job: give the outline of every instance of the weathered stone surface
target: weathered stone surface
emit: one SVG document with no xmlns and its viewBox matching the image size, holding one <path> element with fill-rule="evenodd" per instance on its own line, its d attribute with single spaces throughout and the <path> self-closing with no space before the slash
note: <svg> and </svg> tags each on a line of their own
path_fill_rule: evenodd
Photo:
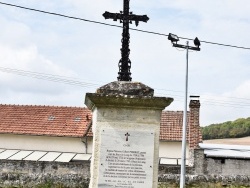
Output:
<svg viewBox="0 0 250 188">
<path fill-rule="evenodd" d="M 55 176 L 54 174 L 45 174 L 41 176 L 37 175 L 29 174 L 30 175 L 24 174 L 14 174 L 9 173 L 7 174 L 0 174 L 0 187 L 8 188 L 11 187 L 20 187 L 30 188 L 39 187 L 43 188 L 45 187 L 49 187 L 72 188 L 77 188 L 79 187 L 84 188 L 88 188 L 89 180 L 90 179 L 86 179 L 82 176 L 69 174 L 67 175 L 59 175 Z"/>
<path fill-rule="evenodd" d="M 0 160 L 0 187 L 3 188 L 17 187 L 18 188 L 31 188 L 36 187 L 41 188 L 46 187 L 75 188 L 79 187 L 84 188 L 88 188 L 90 174 L 89 173 L 89 162 L 74 162 L 66 163 L 44 162 L 20 161 L 14 161 Z M 239 187 L 243 188 L 250 187 L 250 175 L 226 175 L 220 174 L 198 175 L 186 174 L 186 182 L 187 188 L 192 187 L 201 188 L 199 187 L 208 188 L 214 188 L 229 187 L 234 188 Z M 158 188 L 179 188 L 179 175 L 174 173 L 179 172 L 179 166 L 174 166 L 169 165 L 164 168 L 159 167 L 159 179 L 158 177 L 159 184 Z M 192 167 L 187 167 L 187 173 L 192 172 L 193 174 Z M 169 171 L 163 171 L 167 169 Z M 248 168 L 249 166 L 244 167 Z"/>
<path fill-rule="evenodd" d="M 85 97 L 85 102 L 86 106 L 90 109 L 97 107 L 109 106 L 122 107 L 145 108 L 158 109 L 163 110 L 167 106 L 168 106 L 173 102 L 173 98 L 161 97 L 154 97 L 154 90 L 151 88 L 139 82 L 116 81 L 117 82 L 112 82 L 99 88 L 96 93 L 87 93 Z"/>
<path fill-rule="evenodd" d="M 250 176 L 244 175 L 230 175 L 226 176 L 220 175 L 186 175 L 186 187 L 194 187 L 201 188 L 199 187 L 209 188 L 234 187 L 242 187 L 242 188 L 250 186 Z M 165 174 L 167 175 L 163 175 L 159 176 L 159 186 L 160 188 L 179 187 L 179 185 L 180 175 L 174 174 Z"/>
<path fill-rule="evenodd" d="M 100 166 L 101 146 L 103 140 L 101 137 L 101 131 L 108 129 L 118 130 L 120 131 L 124 131 L 124 134 L 128 132 L 145 131 L 149 131 L 154 134 L 154 140 L 153 142 L 154 146 L 152 151 L 153 155 L 153 181 L 154 187 L 158 186 L 157 185 L 158 161 L 159 147 L 158 149 L 159 141 L 159 135 L 160 123 L 161 109 L 157 108 L 158 109 L 142 106 L 138 107 L 138 106 L 133 107 L 119 106 L 109 106 L 109 103 L 105 104 L 104 102 L 104 106 L 97 105 L 93 112 L 93 131 L 95 136 L 94 139 L 94 150 L 91 167 L 93 176 L 90 183 L 92 188 L 98 187 L 97 183 L 99 176 L 99 171 L 98 167 Z M 111 136 L 109 140 L 113 142 L 109 144 L 112 145 L 116 144 L 114 138 L 113 140 Z M 99 98 L 103 98 L 102 96 Z"/>
<path fill-rule="evenodd" d="M 22 161 L 18 161 L 2 160 L 0 163 L 0 187 L 33 187 L 62 187 L 60 188 L 67 187 L 78 187 L 87 188 L 89 183 L 90 174 L 89 173 L 89 169 L 90 165 L 89 162 L 72 162 L 68 163 L 46 162 Z"/>
<path fill-rule="evenodd" d="M 137 186 L 134 186 L 134 179 L 131 179 L 133 187 L 144 186 L 146 184 L 138 185 L 144 182 L 146 182 L 148 188 L 151 187 L 157 188 L 158 169 L 159 143 L 160 121 L 161 111 L 173 101 L 173 98 L 159 97 L 154 97 L 153 89 L 139 82 L 129 82 L 120 81 L 116 82 L 113 82 L 99 88 L 96 93 L 87 93 L 85 97 L 85 104 L 93 113 L 93 124 L 92 128 L 94 136 L 92 161 L 91 168 L 91 177 L 90 186 L 91 188 L 104 187 L 111 182 L 117 186 L 121 183 L 114 179 L 118 177 L 112 177 L 109 179 L 100 178 L 105 173 L 101 173 L 103 163 L 100 163 L 100 159 L 105 158 L 105 152 L 102 152 L 103 142 L 108 142 L 103 140 L 103 136 L 102 131 L 110 129 L 115 130 L 115 134 L 121 131 L 123 132 L 122 134 L 147 131 L 153 134 L 152 147 L 145 153 L 151 153 L 152 163 L 147 170 L 146 176 L 152 177 L 152 180 L 146 181 L 136 182 Z M 139 145 L 141 146 L 138 152 L 145 152 L 144 141 L 140 141 Z M 110 138 L 110 142 L 109 145 L 120 143 L 116 136 L 115 139 Z M 124 180 L 122 183 L 131 186 L 131 182 Z M 131 147 L 132 145 L 126 146 Z"/>
<path fill-rule="evenodd" d="M 176 174 L 180 174 L 181 172 L 181 166 L 179 165 L 159 165 L 159 173 L 157 174 L 162 175 L 169 174 L 171 175 Z M 186 168 L 186 174 L 194 174 L 194 170 L 196 170 L 192 167 L 188 166 Z"/>
<path fill-rule="evenodd" d="M 127 95 L 142 96 L 152 97 L 154 94 L 154 90 L 151 88 L 140 82 L 119 81 L 114 81 L 116 82 L 112 82 L 103 86 L 98 89 L 97 89 L 96 93 L 104 95 L 110 95 L 123 96 Z"/>
<path fill-rule="evenodd" d="M 95 107 L 111 106 L 122 107 L 146 108 L 147 108 L 164 110 L 165 107 L 170 105 L 173 100 L 173 98 L 159 97 L 140 97 L 131 95 L 120 96 L 119 94 L 118 96 L 114 95 L 105 95 L 93 93 L 87 93 L 85 97 L 85 102 L 86 106 L 90 109 L 92 109 Z"/>
<path fill-rule="evenodd" d="M 212 158 L 208 158 L 206 159 L 207 167 L 207 173 L 210 174 L 221 174 L 226 175 L 237 174 L 239 175 L 250 174 L 250 168 L 246 168 L 246 167 L 250 167 L 250 160 L 238 159 L 228 159 Z"/>
</svg>

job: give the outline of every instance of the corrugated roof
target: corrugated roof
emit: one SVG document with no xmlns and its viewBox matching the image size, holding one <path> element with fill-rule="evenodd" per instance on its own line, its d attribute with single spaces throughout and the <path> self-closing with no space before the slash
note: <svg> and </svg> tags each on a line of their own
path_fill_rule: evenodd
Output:
<svg viewBox="0 0 250 188">
<path fill-rule="evenodd" d="M 206 144 L 200 143 L 199 145 L 203 150 L 204 148 L 204 154 L 208 157 L 229 158 L 250 158 L 250 146 L 233 145 L 219 144 Z"/>
<path fill-rule="evenodd" d="M 0 159 L 9 160 L 20 160 L 39 161 L 52 161 L 61 162 L 80 161 L 89 161 L 91 157 L 91 154 L 75 153 L 57 152 L 45 151 L 25 150 L 18 150 L 4 149 L 0 149 Z"/>
</svg>

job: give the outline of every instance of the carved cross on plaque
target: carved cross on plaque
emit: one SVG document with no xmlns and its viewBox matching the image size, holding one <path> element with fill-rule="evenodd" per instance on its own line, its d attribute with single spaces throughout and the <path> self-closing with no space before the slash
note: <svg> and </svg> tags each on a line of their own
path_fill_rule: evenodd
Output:
<svg viewBox="0 0 250 188">
<path fill-rule="evenodd" d="M 125 135 L 126 137 L 126 141 L 128 141 L 128 137 L 131 135 L 127 132 Z"/>
<path fill-rule="evenodd" d="M 115 21 L 120 20 L 121 23 L 123 23 L 122 45 L 121 52 L 122 57 L 119 63 L 119 67 L 118 78 L 117 76 L 118 81 L 130 81 L 132 80 L 130 70 L 131 66 L 131 62 L 129 58 L 130 51 L 129 46 L 130 35 L 129 32 L 129 24 L 133 21 L 135 21 L 136 26 L 138 26 L 140 21 L 146 22 L 150 19 L 145 15 L 136 15 L 131 12 L 129 12 L 129 4 L 130 0 L 124 0 L 124 4 L 123 11 L 120 11 L 120 13 L 111 13 L 106 11 L 103 15 L 106 19 L 112 19 Z"/>
</svg>

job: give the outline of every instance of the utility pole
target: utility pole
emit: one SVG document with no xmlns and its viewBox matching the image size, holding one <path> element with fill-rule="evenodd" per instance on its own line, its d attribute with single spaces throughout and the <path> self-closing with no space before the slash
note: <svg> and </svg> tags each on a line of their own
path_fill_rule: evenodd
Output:
<svg viewBox="0 0 250 188">
<path fill-rule="evenodd" d="M 185 96 L 183 120 L 182 140 L 182 150 L 181 167 L 181 171 L 180 184 L 180 188 L 186 187 L 185 186 L 185 179 L 186 165 L 185 167 L 186 161 L 186 138 L 187 120 L 187 104 L 188 86 L 188 55 L 189 47 L 188 49 L 189 43 L 189 41 L 187 41 L 186 44 L 186 68 L 185 85 Z"/>
<path fill-rule="evenodd" d="M 180 184 L 180 188 L 184 188 L 185 186 L 185 181 L 186 163 L 186 139 L 187 121 L 187 105 L 188 87 L 188 54 L 189 50 L 201 51 L 200 50 L 199 45 L 200 47 L 200 42 L 198 38 L 197 37 L 194 39 L 194 43 L 196 47 L 189 46 L 189 41 L 186 42 L 186 45 L 177 44 L 177 43 L 179 40 L 178 36 L 173 34 L 169 33 L 168 39 L 172 41 L 173 47 L 183 48 L 186 49 L 186 66 L 185 85 L 185 97 L 184 108 L 183 119 L 182 138 L 182 150 L 181 167 Z"/>
</svg>

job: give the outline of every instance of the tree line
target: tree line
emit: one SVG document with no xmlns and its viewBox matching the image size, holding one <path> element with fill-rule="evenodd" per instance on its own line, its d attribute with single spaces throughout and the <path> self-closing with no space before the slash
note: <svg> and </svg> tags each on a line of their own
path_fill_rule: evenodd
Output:
<svg viewBox="0 0 250 188">
<path fill-rule="evenodd" d="M 204 127 L 202 127 L 202 130 L 203 140 L 215 139 L 232 138 L 238 138 L 243 137 L 250 136 L 250 117 L 246 118 L 241 118 L 234 121 L 229 121 L 222 123 L 216 124 L 212 124 L 208 126 Z"/>
</svg>

